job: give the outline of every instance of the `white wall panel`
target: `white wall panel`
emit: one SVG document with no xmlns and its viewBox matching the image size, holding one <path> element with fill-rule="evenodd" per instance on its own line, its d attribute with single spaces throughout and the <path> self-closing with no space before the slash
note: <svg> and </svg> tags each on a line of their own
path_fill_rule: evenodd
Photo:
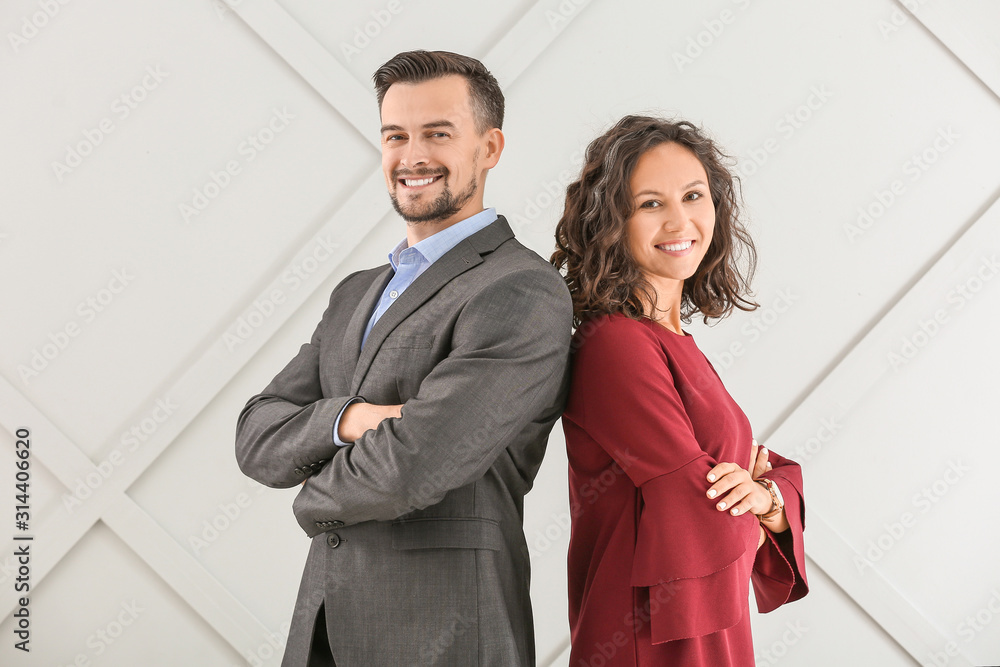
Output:
<svg viewBox="0 0 1000 667">
<path fill-rule="evenodd" d="M 11 0 L 0 9 L 3 151 L 0 161 L 0 478 L 0 534 L 13 536 L 14 429 L 32 428 L 32 654 L 13 650 L 15 541 L 0 552 L 0 664 L 65 665 L 82 656 L 96 665 L 277 665 L 308 543 L 290 513 L 293 491 L 268 490 L 242 477 L 232 455 L 236 415 L 310 336 L 334 285 L 349 272 L 381 263 L 404 231 L 383 193 L 370 74 L 396 51 L 439 47 L 483 58 L 507 93 L 507 148 L 488 184 L 486 202 L 508 216 L 520 240 L 548 258 L 566 184 L 577 175 L 586 143 L 622 114 L 648 112 L 685 117 L 708 128 L 738 161 L 761 267 L 755 284 L 762 311 L 736 314 L 716 327 L 689 326 L 768 446 L 804 464 L 811 594 L 799 602 L 753 620 L 758 665 L 1000 665 L 998 593 L 995 469 L 996 329 L 1000 322 L 1000 212 L 1000 78 L 996 7 L 969 1 L 803 3 L 732 0 L 686 3 L 549 0 L 496 3 L 385 1 L 314 3 L 291 0 L 67 3 Z M 558 426 L 526 509 L 539 665 L 568 665 L 565 553 L 569 535 L 564 439 Z M 111 644 L 94 638 L 113 625 L 134 599 L 142 610 Z"/>
</svg>

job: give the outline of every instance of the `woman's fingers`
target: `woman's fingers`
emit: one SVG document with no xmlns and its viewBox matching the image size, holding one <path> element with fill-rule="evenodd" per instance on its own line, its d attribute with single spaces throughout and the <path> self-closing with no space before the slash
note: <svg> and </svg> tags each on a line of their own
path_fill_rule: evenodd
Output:
<svg viewBox="0 0 1000 667">
<path fill-rule="evenodd" d="M 748 482 L 749 486 L 741 484 L 733 489 L 717 506 L 720 510 L 728 510 L 732 515 L 737 516 L 745 513 L 751 510 L 752 506 L 752 486 L 757 486 L 756 482 Z M 725 505 L 722 507 L 718 506 Z"/>
<path fill-rule="evenodd" d="M 729 462 L 723 462 L 718 464 L 709 471 L 707 478 L 709 482 L 714 482 L 733 472 L 743 470 L 737 464 Z"/>
<path fill-rule="evenodd" d="M 755 485 L 755 482 L 750 481 L 747 472 L 743 471 L 742 479 L 735 479 L 737 475 L 730 475 L 736 483 L 726 490 L 729 492 L 721 491 L 716 495 L 717 500 L 716 507 L 719 511 L 727 510 L 734 514 L 740 514 L 746 511 L 749 506 L 748 500 L 753 489 L 751 485 Z"/>
<path fill-rule="evenodd" d="M 752 476 L 753 479 L 757 479 L 769 469 L 768 450 L 764 447 L 758 447 L 754 461 Z"/>
<path fill-rule="evenodd" d="M 710 482 L 714 476 L 717 480 L 707 491 L 707 496 L 714 499 L 720 497 L 745 482 L 752 483 L 746 470 L 733 463 L 721 463 L 711 470 L 708 476 Z M 727 499 L 719 502 L 721 510 L 736 503 L 736 499 Z"/>
<path fill-rule="evenodd" d="M 734 463 L 723 462 L 717 465 L 708 474 L 709 481 L 715 481 L 706 493 L 707 497 L 716 501 L 716 508 L 720 511 L 729 511 L 732 515 L 737 516 L 753 510 L 756 505 L 762 510 L 770 505 L 770 495 L 763 487 L 752 479 L 749 472 L 743 469 Z M 761 451 L 767 452 L 762 447 Z"/>
</svg>

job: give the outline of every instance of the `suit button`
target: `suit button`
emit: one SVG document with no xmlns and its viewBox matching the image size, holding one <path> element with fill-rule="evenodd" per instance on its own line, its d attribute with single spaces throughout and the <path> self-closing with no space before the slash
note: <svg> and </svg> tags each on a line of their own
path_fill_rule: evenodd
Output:
<svg viewBox="0 0 1000 667">
<path fill-rule="evenodd" d="M 340 545 L 341 541 L 340 537 L 336 533 L 332 533 L 328 535 L 327 540 L 328 543 L 331 548 L 336 548 Z"/>
<path fill-rule="evenodd" d="M 335 520 L 330 522 L 330 526 L 334 528 L 339 528 L 344 526 L 344 522 L 337 520 Z"/>
</svg>

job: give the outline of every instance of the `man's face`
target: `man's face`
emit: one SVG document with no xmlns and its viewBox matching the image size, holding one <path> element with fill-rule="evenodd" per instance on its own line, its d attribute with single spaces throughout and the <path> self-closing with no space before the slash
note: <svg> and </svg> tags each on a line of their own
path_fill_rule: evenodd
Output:
<svg viewBox="0 0 1000 667">
<path fill-rule="evenodd" d="M 382 129 L 381 140 L 383 172 L 394 208 L 409 223 L 450 223 L 459 221 L 482 210 L 482 185 L 486 170 L 496 164 L 499 154 L 481 164 L 481 156 L 491 152 L 489 132 L 480 135 L 476 128 L 467 81 L 459 75 L 450 75 L 423 82 L 394 84 L 386 91 L 381 108 Z"/>
</svg>

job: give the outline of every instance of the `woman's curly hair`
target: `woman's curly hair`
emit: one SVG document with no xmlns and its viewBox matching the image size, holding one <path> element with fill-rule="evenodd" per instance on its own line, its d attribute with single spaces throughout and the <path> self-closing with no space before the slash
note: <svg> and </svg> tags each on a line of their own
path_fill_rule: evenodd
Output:
<svg viewBox="0 0 1000 667">
<path fill-rule="evenodd" d="M 629 182 L 640 156 L 662 143 L 675 143 L 690 149 L 705 168 L 716 216 L 713 238 L 705 256 L 693 276 L 684 281 L 680 314 L 683 321 L 689 323 L 693 314 L 700 312 L 706 322 L 729 315 L 734 307 L 750 312 L 760 306 L 747 298 L 756 264 L 756 249 L 740 218 L 739 180 L 725 166 L 730 160 L 709 137 L 687 121 L 628 115 L 588 145 L 580 178 L 568 186 L 563 214 L 556 227 L 556 250 L 549 261 L 559 269 L 566 271 L 566 280 L 572 296 L 576 325 L 598 315 L 618 312 L 636 320 L 647 315 L 647 304 L 656 309 L 656 294 L 630 252 L 626 227 L 635 205 Z M 746 259 L 745 273 L 741 273 L 736 264 L 742 259 Z"/>
</svg>

